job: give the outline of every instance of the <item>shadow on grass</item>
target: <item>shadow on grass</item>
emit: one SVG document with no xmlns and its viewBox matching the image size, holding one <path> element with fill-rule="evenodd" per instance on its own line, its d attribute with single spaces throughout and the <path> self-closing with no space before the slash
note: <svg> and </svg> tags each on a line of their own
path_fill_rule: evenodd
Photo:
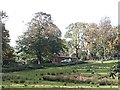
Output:
<svg viewBox="0 0 120 90">
<path fill-rule="evenodd" d="M 27 71 L 37 69 L 44 69 L 50 67 L 59 67 L 70 66 L 74 65 L 85 64 L 89 62 L 83 61 L 77 61 L 79 62 L 75 62 L 61 63 L 54 64 L 52 63 L 44 63 L 39 65 L 37 64 L 25 65 L 13 67 L 6 67 L 8 68 L 3 67 L 2 70 L 3 73 L 13 72 L 22 71 Z"/>
</svg>

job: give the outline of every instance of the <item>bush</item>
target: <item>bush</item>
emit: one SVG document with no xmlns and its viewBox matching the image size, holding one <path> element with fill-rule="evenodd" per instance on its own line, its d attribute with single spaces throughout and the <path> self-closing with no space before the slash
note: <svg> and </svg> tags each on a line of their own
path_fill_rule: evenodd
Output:
<svg viewBox="0 0 120 90">
<path fill-rule="evenodd" d="M 97 87 L 99 87 L 99 84 L 97 84 Z"/>
<path fill-rule="evenodd" d="M 60 72 L 60 74 L 63 74 L 63 72 Z"/>
<path fill-rule="evenodd" d="M 86 72 L 90 72 L 91 70 L 92 69 L 87 69 Z"/>
<path fill-rule="evenodd" d="M 42 76 L 45 74 L 40 74 Z"/>
<path fill-rule="evenodd" d="M 56 73 L 51 73 L 51 75 L 56 75 Z"/>
<path fill-rule="evenodd" d="M 71 72 L 76 73 L 76 71 L 74 70 Z"/>
<path fill-rule="evenodd" d="M 2 86 L 2 90 L 4 87 L 5 86 Z"/>
<path fill-rule="evenodd" d="M 98 83 L 100 85 L 111 85 L 111 82 L 106 79 L 101 79 L 103 80 L 99 80 Z"/>
<path fill-rule="evenodd" d="M 20 82 L 17 80 L 15 80 L 14 83 L 18 84 Z"/>
<path fill-rule="evenodd" d="M 92 71 L 91 74 L 94 74 L 96 72 Z"/>
<path fill-rule="evenodd" d="M 39 80 L 42 80 L 42 78 L 39 78 Z"/>
<path fill-rule="evenodd" d="M 48 75 L 50 75 L 49 71 L 47 74 Z"/>
<path fill-rule="evenodd" d="M 33 83 L 36 84 L 38 82 L 34 81 Z"/>
<path fill-rule="evenodd" d="M 68 85 L 66 84 L 68 83 L 64 83 L 64 86 Z"/>
<path fill-rule="evenodd" d="M 86 82 L 84 83 L 91 84 L 89 83 L 93 84 L 92 80 L 88 79 L 84 81 Z"/>
<path fill-rule="evenodd" d="M 25 80 L 20 80 L 20 83 L 25 83 Z"/>
<path fill-rule="evenodd" d="M 26 80 L 29 80 L 27 77 Z"/>
<path fill-rule="evenodd" d="M 24 84 L 24 86 L 29 86 L 26 84 Z"/>
</svg>

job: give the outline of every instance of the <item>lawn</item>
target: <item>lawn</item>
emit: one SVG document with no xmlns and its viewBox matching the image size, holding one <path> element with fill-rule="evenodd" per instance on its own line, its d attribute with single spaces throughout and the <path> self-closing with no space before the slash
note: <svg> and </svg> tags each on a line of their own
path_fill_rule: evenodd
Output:
<svg viewBox="0 0 120 90">
<path fill-rule="evenodd" d="M 66 63 L 56 64 L 52 64 L 34 65 L 28 65 L 16 67 L 8 68 L 10 67 L 4 67 L 3 70 L 4 73 L 2 75 L 2 87 L 5 88 L 43 88 L 81 88 L 118 88 L 118 78 L 116 75 L 115 79 L 109 77 L 109 75 L 114 65 L 117 65 L 118 61 L 119 60 L 110 60 L 108 61 L 104 61 L 103 64 L 99 61 L 88 61 L 82 62 L 84 61 Z"/>
</svg>

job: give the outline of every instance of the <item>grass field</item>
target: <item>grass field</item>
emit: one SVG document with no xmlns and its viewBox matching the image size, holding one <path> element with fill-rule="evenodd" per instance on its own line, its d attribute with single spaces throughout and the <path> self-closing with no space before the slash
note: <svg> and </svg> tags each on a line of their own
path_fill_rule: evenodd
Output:
<svg viewBox="0 0 120 90">
<path fill-rule="evenodd" d="M 115 79 L 109 77 L 109 75 L 113 67 L 113 66 L 118 64 L 118 60 L 110 60 L 108 61 L 104 61 L 103 64 L 99 61 L 89 61 L 83 62 L 83 61 L 67 63 L 55 64 L 34 65 L 28 65 L 16 67 L 8 68 L 10 67 L 4 67 L 3 70 L 4 73 L 2 73 L 2 88 L 118 88 L 118 78 L 116 75 Z"/>
</svg>

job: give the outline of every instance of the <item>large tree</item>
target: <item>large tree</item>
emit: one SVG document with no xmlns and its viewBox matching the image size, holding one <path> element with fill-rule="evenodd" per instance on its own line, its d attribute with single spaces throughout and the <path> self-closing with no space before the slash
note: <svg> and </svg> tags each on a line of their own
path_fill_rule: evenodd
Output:
<svg viewBox="0 0 120 90">
<path fill-rule="evenodd" d="M 14 55 L 13 52 L 14 54 L 14 49 L 11 47 L 9 43 L 10 43 L 10 37 L 9 32 L 10 31 L 6 30 L 4 21 L 6 20 L 8 16 L 7 16 L 6 12 L 2 11 L 0 11 L 0 22 L 2 29 L 2 33 L 1 31 L 2 35 L 1 33 L 2 39 L 2 57 L 3 61 L 6 60 L 11 61 L 9 60 L 13 60 Z"/>
<path fill-rule="evenodd" d="M 70 40 L 67 42 L 69 43 L 69 47 L 72 48 L 72 52 L 71 50 L 72 53 L 75 52 L 77 58 L 79 58 L 79 52 L 80 52 L 86 48 L 84 48 L 85 44 L 84 40 L 85 40 L 84 38 L 85 34 L 85 28 L 87 27 L 87 23 L 77 22 L 78 23 L 73 23 L 67 26 L 69 27 L 65 28 L 67 29 L 67 31 L 65 35 L 65 38 Z"/>
<path fill-rule="evenodd" d="M 99 25 L 99 43 L 102 48 L 101 48 L 103 52 L 103 59 L 106 59 L 107 51 L 107 39 L 109 36 L 109 34 L 112 29 L 111 21 L 109 17 L 105 17 L 101 19 Z"/>
<path fill-rule="evenodd" d="M 19 37 L 19 40 L 17 40 L 17 46 L 18 52 L 20 52 L 34 55 L 34 58 L 35 56 L 38 60 L 38 63 L 42 63 L 43 60 L 49 59 L 53 56 L 55 55 L 59 55 L 60 52 L 65 50 L 63 49 L 65 45 L 63 45 L 63 40 L 59 37 L 61 37 L 61 32 L 58 27 L 54 24 L 50 14 L 45 13 L 41 12 L 37 12 L 32 19 L 28 24 L 28 29 L 23 35 Z"/>
<path fill-rule="evenodd" d="M 99 36 L 98 29 L 98 25 L 95 23 L 89 23 L 88 27 L 85 29 L 85 42 L 87 43 L 86 46 L 86 50 L 89 57 L 89 58 L 93 59 L 91 58 L 96 57 L 96 54 L 99 50 L 98 38 Z"/>
</svg>

